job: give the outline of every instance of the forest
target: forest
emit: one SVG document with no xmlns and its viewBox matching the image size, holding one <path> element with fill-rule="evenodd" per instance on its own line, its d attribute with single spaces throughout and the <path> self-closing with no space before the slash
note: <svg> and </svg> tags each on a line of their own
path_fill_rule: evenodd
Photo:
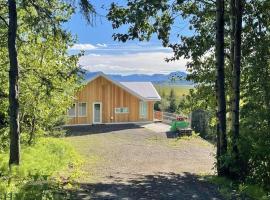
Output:
<svg viewBox="0 0 270 200">
<path fill-rule="evenodd" d="M 190 60 L 187 65 L 188 79 L 194 82 L 195 86 L 181 101 L 177 108 L 187 113 L 197 110 L 203 110 L 209 113 L 209 125 L 211 134 L 216 144 L 216 169 L 218 177 L 223 177 L 239 184 L 252 184 L 269 193 L 270 189 L 270 43 L 270 0 L 177 0 L 173 1 L 165 0 L 128 0 L 119 5 L 113 2 L 108 10 L 106 18 L 110 21 L 115 32 L 112 36 L 115 41 L 126 42 L 130 40 L 147 41 L 156 35 L 161 42 L 163 46 L 171 49 L 174 57 L 166 58 L 167 63 L 183 58 Z M 27 157 L 21 156 L 21 149 L 26 148 L 29 155 L 37 147 L 43 148 L 38 141 L 48 144 L 44 139 L 51 137 L 60 137 L 65 133 L 57 127 L 65 124 L 65 114 L 72 102 L 74 94 L 83 84 L 83 71 L 78 65 L 78 60 L 83 54 L 70 55 L 67 50 L 76 43 L 76 38 L 68 31 L 64 29 L 62 25 L 69 20 L 74 13 L 80 12 L 90 27 L 94 25 L 96 13 L 95 8 L 95 1 L 86 0 L 74 1 L 50 0 L 0 0 L 0 148 L 0 180 L 9 180 L 0 184 L 0 190 L 6 191 L 10 186 L 10 179 L 14 180 L 13 188 L 17 188 L 16 184 L 20 181 L 35 179 L 35 174 L 23 175 L 23 179 L 17 178 L 23 174 L 34 169 L 38 163 L 34 161 L 35 157 Z M 179 18 L 188 21 L 190 31 L 194 34 L 184 35 L 178 33 L 178 42 L 171 41 L 172 27 L 179 23 Z M 49 147 L 60 154 L 56 140 L 56 144 Z M 41 170 L 36 173 L 38 179 L 44 178 Z M 66 165 L 65 157 L 60 165 Z M 60 142 L 64 149 L 70 148 Z M 126 32 L 122 31 L 121 27 L 127 27 Z M 75 153 L 67 150 L 70 155 Z M 26 165 L 24 159 L 30 163 Z M 176 105 L 171 105 L 174 110 Z"/>
</svg>

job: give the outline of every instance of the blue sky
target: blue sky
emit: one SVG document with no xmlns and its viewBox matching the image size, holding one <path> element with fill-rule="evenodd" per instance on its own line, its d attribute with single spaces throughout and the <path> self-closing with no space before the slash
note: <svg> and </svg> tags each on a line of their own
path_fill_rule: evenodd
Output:
<svg viewBox="0 0 270 200">
<path fill-rule="evenodd" d="M 88 26 L 80 13 L 74 14 L 70 21 L 63 25 L 64 27 L 77 37 L 77 42 L 70 50 L 71 53 L 75 53 L 85 49 L 85 55 L 80 60 L 80 64 L 86 69 L 90 71 L 102 71 L 105 73 L 120 74 L 124 75 L 136 73 L 146 74 L 163 73 L 165 74 L 174 71 L 185 71 L 186 60 L 182 59 L 176 62 L 172 62 L 168 63 L 164 61 L 165 58 L 173 55 L 169 48 L 163 48 L 160 42 L 154 35 L 149 42 L 130 41 L 123 43 L 114 41 L 112 37 L 113 33 L 118 31 L 112 29 L 110 22 L 106 20 L 105 16 L 110 5 L 113 0 L 97 0 L 92 1 L 96 9 L 99 14 L 96 18 L 94 27 Z M 177 42 L 177 37 L 175 36 L 179 33 L 184 34 L 188 34 L 188 23 L 183 21 L 178 21 L 179 26 L 173 26 L 171 41 Z M 116 0 L 115 2 L 122 4 L 124 0 Z M 125 31 L 124 27 L 119 31 Z"/>
</svg>

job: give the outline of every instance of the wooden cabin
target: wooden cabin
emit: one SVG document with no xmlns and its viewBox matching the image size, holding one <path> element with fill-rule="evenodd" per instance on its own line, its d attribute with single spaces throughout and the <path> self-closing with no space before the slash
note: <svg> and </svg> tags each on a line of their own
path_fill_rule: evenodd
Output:
<svg viewBox="0 0 270 200">
<path fill-rule="evenodd" d="M 90 79 L 88 82 L 76 95 L 75 101 L 73 105 L 68 111 L 68 125 L 93 124 L 120 123 L 145 122 L 154 120 L 154 103 L 161 99 L 158 93 L 151 82 L 119 82 L 112 79 L 103 73 L 99 73 Z"/>
</svg>

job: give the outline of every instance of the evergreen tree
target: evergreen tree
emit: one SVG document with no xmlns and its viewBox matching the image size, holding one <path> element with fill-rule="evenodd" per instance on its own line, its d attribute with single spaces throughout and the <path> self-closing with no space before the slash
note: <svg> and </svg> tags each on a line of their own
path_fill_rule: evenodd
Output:
<svg viewBox="0 0 270 200">
<path fill-rule="evenodd" d="M 176 112 L 177 107 L 176 100 L 176 96 L 173 88 L 171 88 L 170 93 L 168 97 L 169 105 L 167 111 L 172 113 Z"/>
</svg>

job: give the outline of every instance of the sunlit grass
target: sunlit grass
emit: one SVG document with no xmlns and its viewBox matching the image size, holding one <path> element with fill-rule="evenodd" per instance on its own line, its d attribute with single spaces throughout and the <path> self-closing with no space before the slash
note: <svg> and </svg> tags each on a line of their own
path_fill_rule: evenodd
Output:
<svg viewBox="0 0 270 200">
<path fill-rule="evenodd" d="M 13 166 L 9 171 L 8 162 L 8 153 L 0 154 L 0 194 L 13 193 L 17 195 L 20 199 L 42 198 L 43 193 L 45 194 L 44 198 L 48 197 L 47 195 L 53 195 L 53 193 L 63 190 L 65 187 L 70 185 L 70 183 L 65 186 L 62 185 L 62 181 L 68 182 L 72 182 L 72 179 L 80 175 L 80 167 L 83 162 L 83 160 L 69 143 L 61 139 L 51 138 L 41 138 L 35 145 L 22 148 L 21 166 Z"/>
</svg>

